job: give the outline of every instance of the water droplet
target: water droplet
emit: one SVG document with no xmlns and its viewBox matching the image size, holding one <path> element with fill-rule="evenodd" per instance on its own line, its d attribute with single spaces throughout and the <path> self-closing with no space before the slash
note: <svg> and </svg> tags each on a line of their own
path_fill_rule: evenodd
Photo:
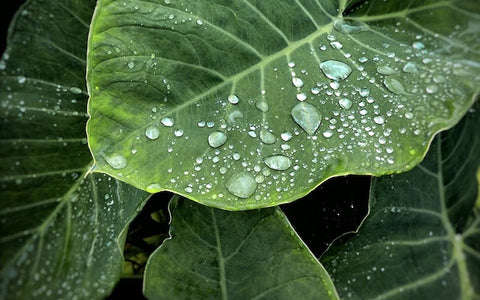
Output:
<svg viewBox="0 0 480 300">
<path fill-rule="evenodd" d="M 135 63 L 131 61 L 131 62 L 128 63 L 128 68 L 132 69 L 133 67 L 134 69 Z"/>
<path fill-rule="evenodd" d="M 232 158 L 237 161 L 241 158 L 241 155 L 240 154 L 236 152 L 237 153 L 233 153 L 232 156 Z"/>
<path fill-rule="evenodd" d="M 158 139 L 160 132 L 159 128 L 155 125 L 152 125 L 148 127 L 147 128 L 145 132 L 146 137 L 152 140 Z"/>
<path fill-rule="evenodd" d="M 26 77 L 22 76 L 18 76 L 17 81 L 19 84 L 22 84 L 26 82 Z"/>
<path fill-rule="evenodd" d="M 322 133 L 322 134 L 325 138 L 329 138 L 333 136 L 333 132 L 330 130 L 328 130 Z"/>
<path fill-rule="evenodd" d="M 320 89 L 316 87 L 313 87 L 311 90 L 312 94 L 316 95 L 320 93 Z"/>
<path fill-rule="evenodd" d="M 417 41 L 413 43 L 412 46 L 414 49 L 421 50 L 425 48 L 425 45 L 421 42 Z"/>
<path fill-rule="evenodd" d="M 221 146 L 225 143 L 227 139 L 227 135 L 225 133 L 218 131 L 214 132 L 212 132 L 208 137 L 208 142 L 211 147 L 216 148 L 220 147 Z"/>
<path fill-rule="evenodd" d="M 328 85 L 333 89 L 336 90 L 340 87 L 340 84 L 336 81 L 332 82 Z"/>
<path fill-rule="evenodd" d="M 412 62 L 407 62 L 402 69 L 404 73 L 418 73 L 418 69 L 416 64 Z"/>
<path fill-rule="evenodd" d="M 331 47 L 335 49 L 341 49 L 343 48 L 343 44 L 337 41 L 334 41 L 330 43 Z"/>
<path fill-rule="evenodd" d="M 199 19 L 195 22 L 199 25 L 202 25 L 203 23 L 203 21 Z"/>
<path fill-rule="evenodd" d="M 268 157 L 264 160 L 264 161 L 266 165 L 270 168 L 274 170 L 278 170 L 282 171 L 286 170 L 290 168 L 292 164 L 291 159 L 285 156 L 281 155 L 276 155 Z"/>
<path fill-rule="evenodd" d="M 262 100 L 261 101 L 257 101 L 255 105 L 257 109 L 263 112 L 268 112 L 269 108 L 269 106 L 267 102 Z"/>
<path fill-rule="evenodd" d="M 300 93 L 296 95 L 297 100 L 301 101 L 305 101 L 307 99 L 307 95 L 304 93 Z"/>
<path fill-rule="evenodd" d="M 162 189 L 161 185 L 157 183 L 151 183 L 153 184 L 149 184 L 146 188 L 146 191 L 150 193 L 153 193 L 160 192 Z"/>
<path fill-rule="evenodd" d="M 237 110 L 234 110 L 229 114 L 227 118 L 227 122 L 230 124 L 234 124 L 237 123 L 238 120 L 243 118 L 244 116 L 244 115 L 241 111 Z"/>
<path fill-rule="evenodd" d="M 165 117 L 161 119 L 161 123 L 165 126 L 168 127 L 172 127 L 174 124 L 174 120 L 172 118 L 168 117 Z"/>
<path fill-rule="evenodd" d="M 377 72 L 383 75 L 392 75 L 396 73 L 396 70 L 388 66 L 384 65 L 385 66 L 381 66 L 377 67 Z"/>
<path fill-rule="evenodd" d="M 368 58 L 366 57 L 361 57 L 357 60 L 361 63 L 364 63 L 368 61 Z"/>
<path fill-rule="evenodd" d="M 257 184 L 254 177 L 248 173 L 244 172 L 240 172 L 233 175 L 227 180 L 225 185 L 228 191 L 234 195 L 240 198 L 248 198 L 253 195 L 257 187 Z"/>
<path fill-rule="evenodd" d="M 77 95 L 82 93 L 82 90 L 80 88 L 76 87 L 72 87 L 68 90 L 74 94 L 78 94 Z"/>
<path fill-rule="evenodd" d="M 346 20 L 342 18 L 335 20 L 334 24 L 334 28 L 339 32 L 346 34 L 358 33 L 361 32 L 365 31 L 369 29 L 369 26 L 365 23 L 360 21 L 350 20 Z"/>
<path fill-rule="evenodd" d="M 295 62 L 292 61 L 288 63 L 288 65 L 290 68 L 294 68 L 296 66 Z"/>
<path fill-rule="evenodd" d="M 350 99 L 344 98 L 343 98 L 339 100 L 339 104 L 342 108 L 347 110 L 351 108 L 353 104 L 353 103 Z"/>
<path fill-rule="evenodd" d="M 375 116 L 374 118 L 374 122 L 377 124 L 381 125 L 384 124 L 385 121 L 383 117 L 381 116 Z"/>
<path fill-rule="evenodd" d="M 106 156 L 105 158 L 106 162 L 114 169 L 118 169 L 117 170 L 125 168 L 127 165 L 127 161 L 125 157 L 123 155 L 119 154 L 113 154 L 109 156 Z"/>
<path fill-rule="evenodd" d="M 440 75 L 436 75 L 433 77 L 433 81 L 436 83 L 444 83 L 446 80 L 444 76 Z"/>
<path fill-rule="evenodd" d="M 239 103 L 239 99 L 237 95 L 231 94 L 233 95 L 229 95 L 228 97 L 228 101 L 232 104 L 237 104 Z"/>
<path fill-rule="evenodd" d="M 401 82 L 396 79 L 391 77 L 387 77 L 383 82 L 386 88 L 392 92 L 398 95 L 405 95 L 407 94 L 404 87 Z"/>
<path fill-rule="evenodd" d="M 271 144 L 275 143 L 276 139 L 274 135 L 267 130 L 266 129 L 262 129 L 259 135 L 262 142 L 266 144 Z"/>
<path fill-rule="evenodd" d="M 291 140 L 292 136 L 293 135 L 289 132 L 283 132 L 282 134 L 281 132 L 281 136 L 280 134 L 282 140 L 284 141 L 288 141 Z"/>
<path fill-rule="evenodd" d="M 438 92 L 438 86 L 431 84 L 432 85 L 428 85 L 426 88 L 426 92 L 430 94 L 434 94 Z"/>
<path fill-rule="evenodd" d="M 364 88 L 360 90 L 359 93 L 361 97 L 368 97 L 370 95 L 370 91 L 371 90 Z"/>
<path fill-rule="evenodd" d="M 184 132 L 182 129 L 177 129 L 174 131 L 174 135 L 177 137 L 179 137 L 183 136 Z"/>
<path fill-rule="evenodd" d="M 293 85 L 298 88 L 301 88 L 304 84 L 303 80 L 297 77 L 293 77 L 292 80 Z"/>
<path fill-rule="evenodd" d="M 334 60 L 328 60 L 321 63 L 319 64 L 320 68 L 325 75 L 327 77 L 333 80 L 338 81 L 344 80 L 351 74 L 352 70 L 348 65 L 342 62 Z"/>
<path fill-rule="evenodd" d="M 310 104 L 303 102 L 301 102 L 294 107 L 291 112 L 292 117 L 296 123 L 306 131 L 308 135 L 313 135 L 316 131 L 320 125 L 321 121 L 321 116 L 319 112 L 316 107 Z"/>
</svg>

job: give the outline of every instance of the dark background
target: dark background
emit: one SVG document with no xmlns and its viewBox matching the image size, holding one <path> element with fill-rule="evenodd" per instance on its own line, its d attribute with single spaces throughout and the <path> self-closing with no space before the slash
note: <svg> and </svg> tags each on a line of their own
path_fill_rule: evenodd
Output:
<svg viewBox="0 0 480 300">
<path fill-rule="evenodd" d="M 348 176 L 329 179 L 315 190 L 305 197 L 289 204 L 280 206 L 300 236 L 318 258 L 333 240 L 341 234 L 355 230 L 363 219 L 367 212 L 370 177 L 366 176 Z M 159 212 L 165 215 L 168 202 L 172 194 L 167 193 L 161 193 L 152 196 L 144 209 L 131 224 L 127 240 L 127 245 L 141 248 L 148 254 L 154 250 L 153 246 L 143 242 L 144 238 L 156 235 L 160 236 L 168 234 L 168 226 L 165 221 L 161 223 L 153 221 L 151 217 L 152 213 Z M 128 295 L 134 296 L 136 300 L 142 298 L 142 279 L 123 278 L 119 283 L 109 299 L 121 299 Z M 15 12 L 24 1 L 20 0 L 4 0 L 2 4 L 1 23 L 1 40 L 0 49 L 3 54 L 5 48 L 8 26 Z"/>
</svg>

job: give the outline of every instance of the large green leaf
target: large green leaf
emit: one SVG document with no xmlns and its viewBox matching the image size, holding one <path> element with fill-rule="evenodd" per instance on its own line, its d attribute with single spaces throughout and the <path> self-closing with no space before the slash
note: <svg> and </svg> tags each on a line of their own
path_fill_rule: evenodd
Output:
<svg viewBox="0 0 480 300">
<path fill-rule="evenodd" d="M 102 174 L 96 174 L 85 177 L 93 162 L 87 147 L 85 130 L 87 95 L 85 85 L 85 63 L 88 26 L 96 1 L 74 0 L 63 1 L 49 0 L 31 0 L 26 3 L 17 14 L 9 32 L 7 48 L 0 63 L 0 92 L 1 114 L 0 153 L 0 299 L 83 299 L 102 298 L 108 294 L 119 275 L 122 265 L 122 232 L 144 202 L 147 194 Z"/>
<path fill-rule="evenodd" d="M 89 143 L 99 170 L 150 192 L 169 190 L 208 205 L 232 210 L 272 206 L 299 198 L 329 177 L 348 173 L 380 175 L 409 169 L 421 161 L 434 134 L 456 123 L 471 105 L 474 92 L 478 90 L 480 58 L 479 45 L 480 8 L 476 0 L 448 1 L 367 1 L 345 11 L 346 1 L 326 0 L 225 1 L 217 0 L 180 1 L 176 0 L 122 1 L 100 0 L 92 23 L 88 59 L 88 82 L 91 94 L 88 125 Z"/>
<path fill-rule="evenodd" d="M 432 145 L 429 153 L 421 165 L 407 173 L 373 180 L 371 197 L 371 211 L 356 237 L 337 241 L 322 259 L 333 278 L 338 291 L 343 299 L 421 299 L 426 296 L 441 299 L 480 299 L 480 212 L 474 208 L 478 187 L 475 174 L 480 164 L 480 137 L 477 133 L 480 129 L 480 105 L 476 105 L 475 111 L 467 115 L 463 121 L 453 129 L 445 133 L 441 133 Z"/>
<path fill-rule="evenodd" d="M 229 212 L 200 205 L 188 200 L 173 198 L 170 204 L 171 217 L 171 238 L 164 241 L 162 245 L 150 258 L 146 266 L 144 288 L 145 295 L 150 299 L 258 299 L 262 298 L 273 299 L 292 299 L 300 295 L 302 299 L 339 299 L 327 273 L 297 235 L 280 209 L 276 208 L 243 212 Z"/>
</svg>

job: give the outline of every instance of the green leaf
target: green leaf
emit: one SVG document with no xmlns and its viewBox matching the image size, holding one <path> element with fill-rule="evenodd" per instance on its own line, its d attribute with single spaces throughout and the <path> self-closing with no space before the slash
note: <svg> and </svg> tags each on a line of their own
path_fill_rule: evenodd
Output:
<svg viewBox="0 0 480 300">
<path fill-rule="evenodd" d="M 92 116 L 87 126 L 89 142 L 98 170 L 150 192 L 169 190 L 210 206 L 233 210 L 272 206 L 299 198 L 330 177 L 347 174 L 387 174 L 410 169 L 421 161 L 434 134 L 455 124 L 472 104 L 474 92 L 478 90 L 480 58 L 479 41 L 480 12 L 475 0 L 449 1 L 367 1 L 356 9 L 346 8 L 345 1 L 326 0 L 224 1 L 217 0 L 181 1 L 123 1 L 99 0 L 91 30 L 88 61 L 88 82 L 91 94 L 88 113 Z M 339 15 L 345 8 L 348 15 Z"/>
<path fill-rule="evenodd" d="M 144 286 L 144 293 L 150 299 L 258 299 L 262 298 L 273 299 L 292 299 L 299 295 L 304 299 L 339 299 L 327 273 L 297 235 L 279 208 L 239 212 L 229 212 L 200 205 L 188 200 L 175 198 L 170 202 L 171 220 L 171 238 L 166 240 L 151 256 L 146 266 Z"/>
<path fill-rule="evenodd" d="M 0 99 L 1 107 L 0 160 L 0 299 L 99 299 L 108 295 L 119 276 L 122 265 L 123 232 L 130 221 L 143 204 L 147 194 L 102 174 L 86 175 L 93 164 L 87 147 L 85 130 L 87 95 L 85 87 L 85 68 L 86 46 L 89 24 L 96 1 L 74 0 L 63 1 L 49 0 L 29 0 L 17 13 L 9 31 L 7 48 L 0 62 Z"/>
<path fill-rule="evenodd" d="M 355 238 L 338 240 L 322 259 L 331 275 L 342 299 L 420 299 L 425 296 L 441 299 L 479 299 L 480 293 L 480 214 L 473 210 L 478 191 L 476 173 L 480 163 L 480 137 L 477 132 L 480 128 L 480 105 L 477 104 L 473 112 L 468 114 L 461 123 L 446 133 L 441 133 L 433 143 L 429 153 L 421 165 L 407 173 L 373 180 L 370 213 Z"/>
</svg>

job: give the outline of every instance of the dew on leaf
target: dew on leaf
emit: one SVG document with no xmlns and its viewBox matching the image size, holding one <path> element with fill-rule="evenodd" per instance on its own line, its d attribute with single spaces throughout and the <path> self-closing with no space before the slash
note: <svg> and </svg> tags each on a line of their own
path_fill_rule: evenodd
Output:
<svg viewBox="0 0 480 300">
<path fill-rule="evenodd" d="M 326 77 L 333 80 L 338 81 L 344 80 L 351 74 L 352 70 L 348 65 L 342 62 L 334 60 L 329 60 L 322 62 L 319 66 Z"/>
<path fill-rule="evenodd" d="M 227 139 L 227 135 L 225 133 L 218 131 L 217 131 L 210 133 L 210 135 L 208 137 L 208 142 L 211 147 L 216 148 L 220 147 L 221 146 L 225 143 Z"/>
<path fill-rule="evenodd" d="M 383 117 L 381 116 L 376 116 L 375 118 L 374 116 L 374 121 L 375 123 L 380 125 L 384 124 L 385 121 Z"/>
<path fill-rule="evenodd" d="M 157 183 L 152 183 L 150 184 L 146 187 L 146 191 L 150 193 L 155 193 L 161 191 L 162 189 L 161 185 Z"/>
<path fill-rule="evenodd" d="M 268 112 L 269 108 L 269 106 L 267 102 L 262 100 L 255 102 L 255 107 L 259 110 L 263 112 Z"/>
<path fill-rule="evenodd" d="M 227 121 L 229 124 L 233 124 L 237 123 L 238 120 L 243 118 L 244 116 L 244 115 L 241 111 L 237 110 L 235 110 L 228 114 Z"/>
<path fill-rule="evenodd" d="M 350 20 L 346 20 L 342 18 L 335 20 L 334 24 L 334 28 L 339 32 L 346 34 L 351 34 L 366 31 L 370 28 L 369 27 L 366 23 L 360 21 Z"/>
<path fill-rule="evenodd" d="M 232 194 L 240 198 L 248 198 L 253 195 L 257 188 L 257 184 L 254 177 L 250 174 L 245 172 L 240 172 L 233 175 L 226 181 L 225 185 L 227 190 Z"/>
<path fill-rule="evenodd" d="M 384 65 L 385 66 L 381 66 L 377 67 L 377 72 L 383 75 L 391 75 L 396 74 L 396 70 L 388 66 Z"/>
<path fill-rule="evenodd" d="M 425 45 L 421 42 L 417 41 L 413 43 L 412 46 L 414 48 L 418 50 L 421 50 L 425 48 Z"/>
<path fill-rule="evenodd" d="M 128 63 L 128 68 L 133 69 L 135 65 L 135 63 L 131 61 L 131 62 Z"/>
<path fill-rule="evenodd" d="M 265 129 L 262 129 L 259 135 L 262 142 L 266 144 L 271 144 L 275 143 L 276 139 L 274 135 L 272 133 Z"/>
<path fill-rule="evenodd" d="M 77 95 L 82 93 L 82 90 L 80 88 L 76 87 L 72 87 L 68 90 L 74 94 L 78 94 Z"/>
<path fill-rule="evenodd" d="M 22 84 L 26 82 L 26 77 L 22 76 L 18 76 L 17 78 L 17 82 L 20 84 Z"/>
<path fill-rule="evenodd" d="M 309 135 L 313 135 L 316 131 L 320 125 L 321 121 L 321 116 L 319 112 L 316 107 L 310 104 L 303 102 L 301 102 L 294 107 L 291 112 L 291 115 L 295 122 Z"/>
<path fill-rule="evenodd" d="M 109 156 L 105 156 L 105 159 L 108 164 L 114 169 L 118 169 L 117 170 L 125 168 L 127 165 L 127 161 L 125 157 L 123 155 L 119 154 L 113 154 Z"/>
<path fill-rule="evenodd" d="M 284 141 L 288 141 L 292 138 L 292 134 L 289 132 L 283 132 L 282 134 L 281 132 L 281 136 L 280 134 L 282 140 Z"/>
<path fill-rule="evenodd" d="M 301 88 L 304 84 L 303 80 L 297 77 L 293 77 L 292 80 L 293 85 L 298 88 Z"/>
<path fill-rule="evenodd" d="M 322 133 L 322 134 L 325 138 L 329 138 L 333 136 L 333 132 L 330 130 L 328 130 Z"/>
<path fill-rule="evenodd" d="M 394 93 L 398 95 L 403 95 L 407 94 L 404 87 L 401 82 L 396 79 L 391 77 L 387 77 L 383 82 L 386 88 L 393 93 Z"/>
<path fill-rule="evenodd" d="M 432 85 L 428 85 L 426 88 L 426 92 L 429 94 L 434 94 L 438 92 L 438 86 L 436 85 L 430 84 Z"/>
<path fill-rule="evenodd" d="M 152 126 L 147 127 L 145 133 L 146 137 L 149 139 L 154 140 L 158 138 L 160 133 L 160 132 L 159 128 L 155 125 L 150 125 Z"/>
<path fill-rule="evenodd" d="M 184 132 L 182 129 L 177 129 L 174 131 L 174 135 L 177 137 L 179 137 L 183 136 Z"/>
<path fill-rule="evenodd" d="M 291 167 L 292 163 L 291 159 L 285 156 L 281 155 L 272 155 L 274 156 L 266 157 L 264 161 L 266 165 L 270 168 L 274 170 L 278 170 L 283 171 L 288 169 Z"/>
<path fill-rule="evenodd" d="M 296 95 L 297 100 L 301 101 L 305 101 L 307 99 L 307 95 L 304 93 L 300 93 Z"/>
<path fill-rule="evenodd" d="M 161 123 L 165 126 L 168 127 L 172 127 L 174 124 L 174 122 L 172 118 L 168 117 L 165 117 L 161 119 Z"/>
<path fill-rule="evenodd" d="M 232 104 L 237 104 L 239 103 L 239 99 L 237 95 L 231 94 L 233 95 L 229 95 L 228 97 L 228 101 Z"/>
<path fill-rule="evenodd" d="M 347 110 L 351 108 L 353 104 L 353 103 L 350 99 L 344 98 L 343 98 L 339 100 L 339 104 L 342 108 Z"/>
<path fill-rule="evenodd" d="M 412 62 L 407 62 L 402 69 L 405 73 L 418 73 L 418 69 L 416 64 Z"/>
<path fill-rule="evenodd" d="M 343 48 L 343 44 L 337 41 L 334 41 L 330 43 L 331 47 L 335 49 L 339 49 L 338 50 Z"/>
</svg>

